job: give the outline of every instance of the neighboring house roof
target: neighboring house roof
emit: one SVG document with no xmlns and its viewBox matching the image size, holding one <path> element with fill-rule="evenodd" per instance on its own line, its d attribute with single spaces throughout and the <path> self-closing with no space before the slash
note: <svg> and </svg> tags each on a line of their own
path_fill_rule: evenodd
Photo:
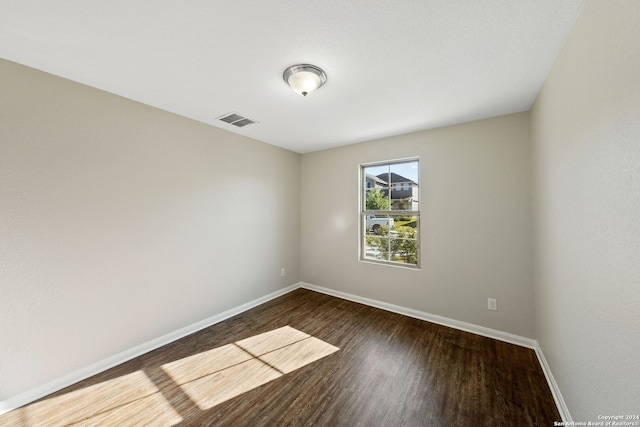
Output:
<svg viewBox="0 0 640 427">
<path fill-rule="evenodd" d="M 371 180 L 382 185 L 387 185 L 387 182 L 384 180 L 376 176 L 368 174 L 366 174 L 366 178 Z"/>
<path fill-rule="evenodd" d="M 417 183 L 407 178 L 392 172 L 390 175 L 391 175 L 391 183 L 395 183 L 408 182 L 413 184 L 417 184 Z M 376 177 L 386 183 L 386 179 L 388 179 L 389 174 L 384 173 L 386 174 L 381 174 Z"/>
</svg>

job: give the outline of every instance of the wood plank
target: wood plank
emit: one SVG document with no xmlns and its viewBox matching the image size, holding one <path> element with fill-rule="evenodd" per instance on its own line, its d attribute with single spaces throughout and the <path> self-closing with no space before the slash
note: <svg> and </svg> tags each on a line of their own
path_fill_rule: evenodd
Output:
<svg viewBox="0 0 640 427">
<path fill-rule="evenodd" d="M 548 426 L 561 419 L 533 350 L 299 288 L 286 295 L 90 378 L 32 404 L 1 416 L 0 425 L 133 425 L 308 426 Z M 226 387 L 233 391 L 227 399 L 219 396 Z"/>
</svg>

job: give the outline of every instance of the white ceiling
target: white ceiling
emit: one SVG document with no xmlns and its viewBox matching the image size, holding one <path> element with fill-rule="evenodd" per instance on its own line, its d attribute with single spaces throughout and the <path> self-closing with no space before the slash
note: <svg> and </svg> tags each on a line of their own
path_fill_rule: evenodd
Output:
<svg viewBox="0 0 640 427">
<path fill-rule="evenodd" d="M 265 142 L 301 153 L 530 109 L 585 0 L 356 0 L 330 1 L 308 0 L 109 0 L 2 0 L 0 11 L 0 57 L 26 65 Z M 285 67 L 298 63 L 311 63 L 324 69 L 329 77 L 325 86 L 305 98 L 293 92 L 281 79 Z M 239 129 L 214 119 L 232 110 L 260 123 Z"/>
</svg>

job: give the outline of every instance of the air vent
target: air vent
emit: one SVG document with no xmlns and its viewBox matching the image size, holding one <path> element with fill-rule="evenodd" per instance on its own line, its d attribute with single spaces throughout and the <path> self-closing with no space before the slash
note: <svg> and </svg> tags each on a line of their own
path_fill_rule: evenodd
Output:
<svg viewBox="0 0 640 427">
<path fill-rule="evenodd" d="M 241 127 L 255 123 L 254 121 L 244 118 L 244 119 L 233 122 L 232 124 L 236 126 Z"/>
<path fill-rule="evenodd" d="M 252 124 L 257 123 L 257 122 L 244 117 L 236 113 L 232 112 L 219 117 L 217 119 L 233 125 L 237 127 L 243 127 Z"/>
</svg>

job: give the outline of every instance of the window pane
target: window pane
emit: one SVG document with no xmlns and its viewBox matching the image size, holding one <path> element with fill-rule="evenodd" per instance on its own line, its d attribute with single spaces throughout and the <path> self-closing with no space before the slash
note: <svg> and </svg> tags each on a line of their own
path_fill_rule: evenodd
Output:
<svg viewBox="0 0 640 427">
<path fill-rule="evenodd" d="M 419 211 L 418 202 L 418 161 L 411 161 L 409 162 L 390 164 L 389 184 L 391 188 L 391 209 L 396 210 L 408 210 Z"/>
<path fill-rule="evenodd" d="M 418 251 L 416 239 L 395 239 L 391 238 L 389 243 L 390 245 L 389 251 L 390 257 L 390 261 L 409 264 L 416 265 L 417 263 L 417 257 Z"/>
<path fill-rule="evenodd" d="M 363 183 L 365 207 L 366 210 L 386 210 L 390 209 L 388 200 L 389 190 L 388 180 L 389 170 L 389 165 L 377 166 L 363 167 Z"/>
<path fill-rule="evenodd" d="M 389 261 L 411 264 L 417 264 L 418 244 L 418 216 L 405 216 L 395 215 L 390 217 L 390 220 L 393 225 L 389 234 L 390 238 L 389 247 Z"/>
<path fill-rule="evenodd" d="M 366 235 L 365 237 L 363 254 L 365 258 L 388 261 L 388 253 L 389 239 L 383 237 L 379 237 L 374 235 Z"/>
<path fill-rule="evenodd" d="M 386 189 L 374 188 L 376 189 L 368 189 L 365 193 L 365 210 L 388 210 L 389 208 L 388 190 Z"/>
<path fill-rule="evenodd" d="M 373 236 L 381 236 L 388 237 L 390 230 L 393 226 L 393 222 L 394 220 L 385 215 L 364 215 L 365 234 Z"/>
<path fill-rule="evenodd" d="M 390 231 L 389 222 L 390 220 L 388 216 L 384 215 L 378 215 L 378 216 L 362 214 L 362 219 L 365 229 L 363 245 L 363 257 L 365 258 L 388 261 L 389 257 L 389 235 Z"/>
</svg>

